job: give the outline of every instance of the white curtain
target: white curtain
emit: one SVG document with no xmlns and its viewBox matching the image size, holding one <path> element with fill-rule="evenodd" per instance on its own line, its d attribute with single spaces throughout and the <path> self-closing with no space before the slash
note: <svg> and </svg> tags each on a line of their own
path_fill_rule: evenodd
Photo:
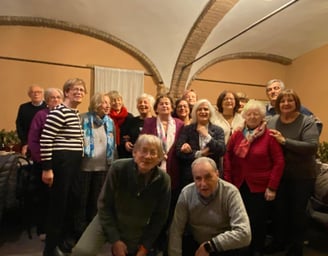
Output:
<svg viewBox="0 0 328 256">
<path fill-rule="evenodd" d="M 95 66 L 95 71 L 94 92 L 106 93 L 112 90 L 116 90 L 122 95 L 124 104 L 128 111 L 135 116 L 139 114 L 136 107 L 136 101 L 137 97 L 141 95 L 144 91 L 144 71 L 132 70 L 118 69 L 110 68 Z"/>
</svg>

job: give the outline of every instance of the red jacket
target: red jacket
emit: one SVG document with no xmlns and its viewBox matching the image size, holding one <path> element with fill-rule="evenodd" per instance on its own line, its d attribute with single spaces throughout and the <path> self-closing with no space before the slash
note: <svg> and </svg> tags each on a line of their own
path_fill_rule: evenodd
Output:
<svg viewBox="0 0 328 256">
<path fill-rule="evenodd" d="M 234 153 L 234 150 L 244 138 L 243 131 L 235 131 L 230 138 L 227 146 L 227 150 L 224 156 L 224 179 L 230 182 L 239 188 L 245 180 L 251 192 L 255 193 L 258 192 L 265 192 L 266 188 L 277 190 L 282 176 L 285 163 L 282 148 L 274 138 L 269 135 L 269 131 L 267 128 L 263 135 L 257 138 L 252 142 L 248 153 L 245 158 L 241 158 Z"/>
</svg>

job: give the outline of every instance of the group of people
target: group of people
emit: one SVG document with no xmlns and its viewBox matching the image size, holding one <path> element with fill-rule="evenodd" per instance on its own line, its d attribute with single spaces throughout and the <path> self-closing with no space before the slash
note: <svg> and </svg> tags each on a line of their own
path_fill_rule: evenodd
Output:
<svg viewBox="0 0 328 256">
<path fill-rule="evenodd" d="M 91 97 L 88 113 L 79 115 L 77 108 L 86 93 L 86 86 L 83 80 L 77 78 L 66 81 L 62 90 L 55 88 L 45 90 L 45 103 L 43 103 L 43 89 L 37 86 L 30 87 L 31 102 L 21 105 L 16 123 L 22 142 L 22 154 L 30 154 L 39 175 L 44 196 L 38 225 L 38 234 L 46 234 L 43 256 L 64 255 L 69 252 L 76 256 L 97 255 L 105 243 L 111 244 L 111 253 L 115 256 L 130 256 L 157 255 L 159 249 L 164 255 L 177 256 L 227 255 L 256 256 L 286 250 L 289 256 L 303 255 L 302 247 L 306 228 L 306 204 L 313 192 L 315 179 L 315 160 L 322 124 L 311 112 L 301 105 L 300 99 L 294 90 L 284 88 L 282 80 L 275 79 L 268 82 L 266 91 L 270 104 L 266 106 L 258 100 L 248 100 L 246 95 L 227 90 L 220 93 L 215 107 L 206 99 L 198 99 L 195 91 L 188 90 L 174 103 L 170 95 L 161 95 L 155 99 L 151 95 L 143 94 L 137 98 L 137 108 L 139 115 L 135 117 L 129 113 L 119 92 L 97 93 Z M 268 222 L 273 222 L 272 242 L 266 246 Z"/>
</svg>

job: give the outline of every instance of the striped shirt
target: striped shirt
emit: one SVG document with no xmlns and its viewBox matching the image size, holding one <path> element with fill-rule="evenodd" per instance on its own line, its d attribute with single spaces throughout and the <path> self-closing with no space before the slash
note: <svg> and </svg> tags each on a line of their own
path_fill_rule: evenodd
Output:
<svg viewBox="0 0 328 256">
<path fill-rule="evenodd" d="M 44 128 L 42 132 L 40 140 L 41 152 L 41 158 L 43 169 L 46 170 L 52 169 L 52 155 L 53 151 L 83 151 L 83 136 L 80 119 L 78 111 L 69 108 L 62 104 L 57 107 L 48 114 Z"/>
</svg>

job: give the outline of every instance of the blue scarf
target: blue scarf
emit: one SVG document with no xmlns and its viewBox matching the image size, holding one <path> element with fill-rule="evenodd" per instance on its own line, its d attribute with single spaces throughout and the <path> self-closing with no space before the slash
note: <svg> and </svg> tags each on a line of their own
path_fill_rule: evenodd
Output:
<svg viewBox="0 0 328 256">
<path fill-rule="evenodd" d="M 98 117 L 95 113 L 91 113 L 89 111 L 83 119 L 82 123 L 84 134 L 84 155 L 87 157 L 93 157 L 94 155 L 94 140 L 93 127 L 95 123 L 98 126 L 104 126 L 106 133 L 107 141 L 106 154 L 107 160 L 111 160 L 112 159 L 114 150 L 115 146 L 114 129 L 114 124 L 111 118 L 108 117 L 108 115 L 104 115 L 102 119 Z"/>
</svg>

